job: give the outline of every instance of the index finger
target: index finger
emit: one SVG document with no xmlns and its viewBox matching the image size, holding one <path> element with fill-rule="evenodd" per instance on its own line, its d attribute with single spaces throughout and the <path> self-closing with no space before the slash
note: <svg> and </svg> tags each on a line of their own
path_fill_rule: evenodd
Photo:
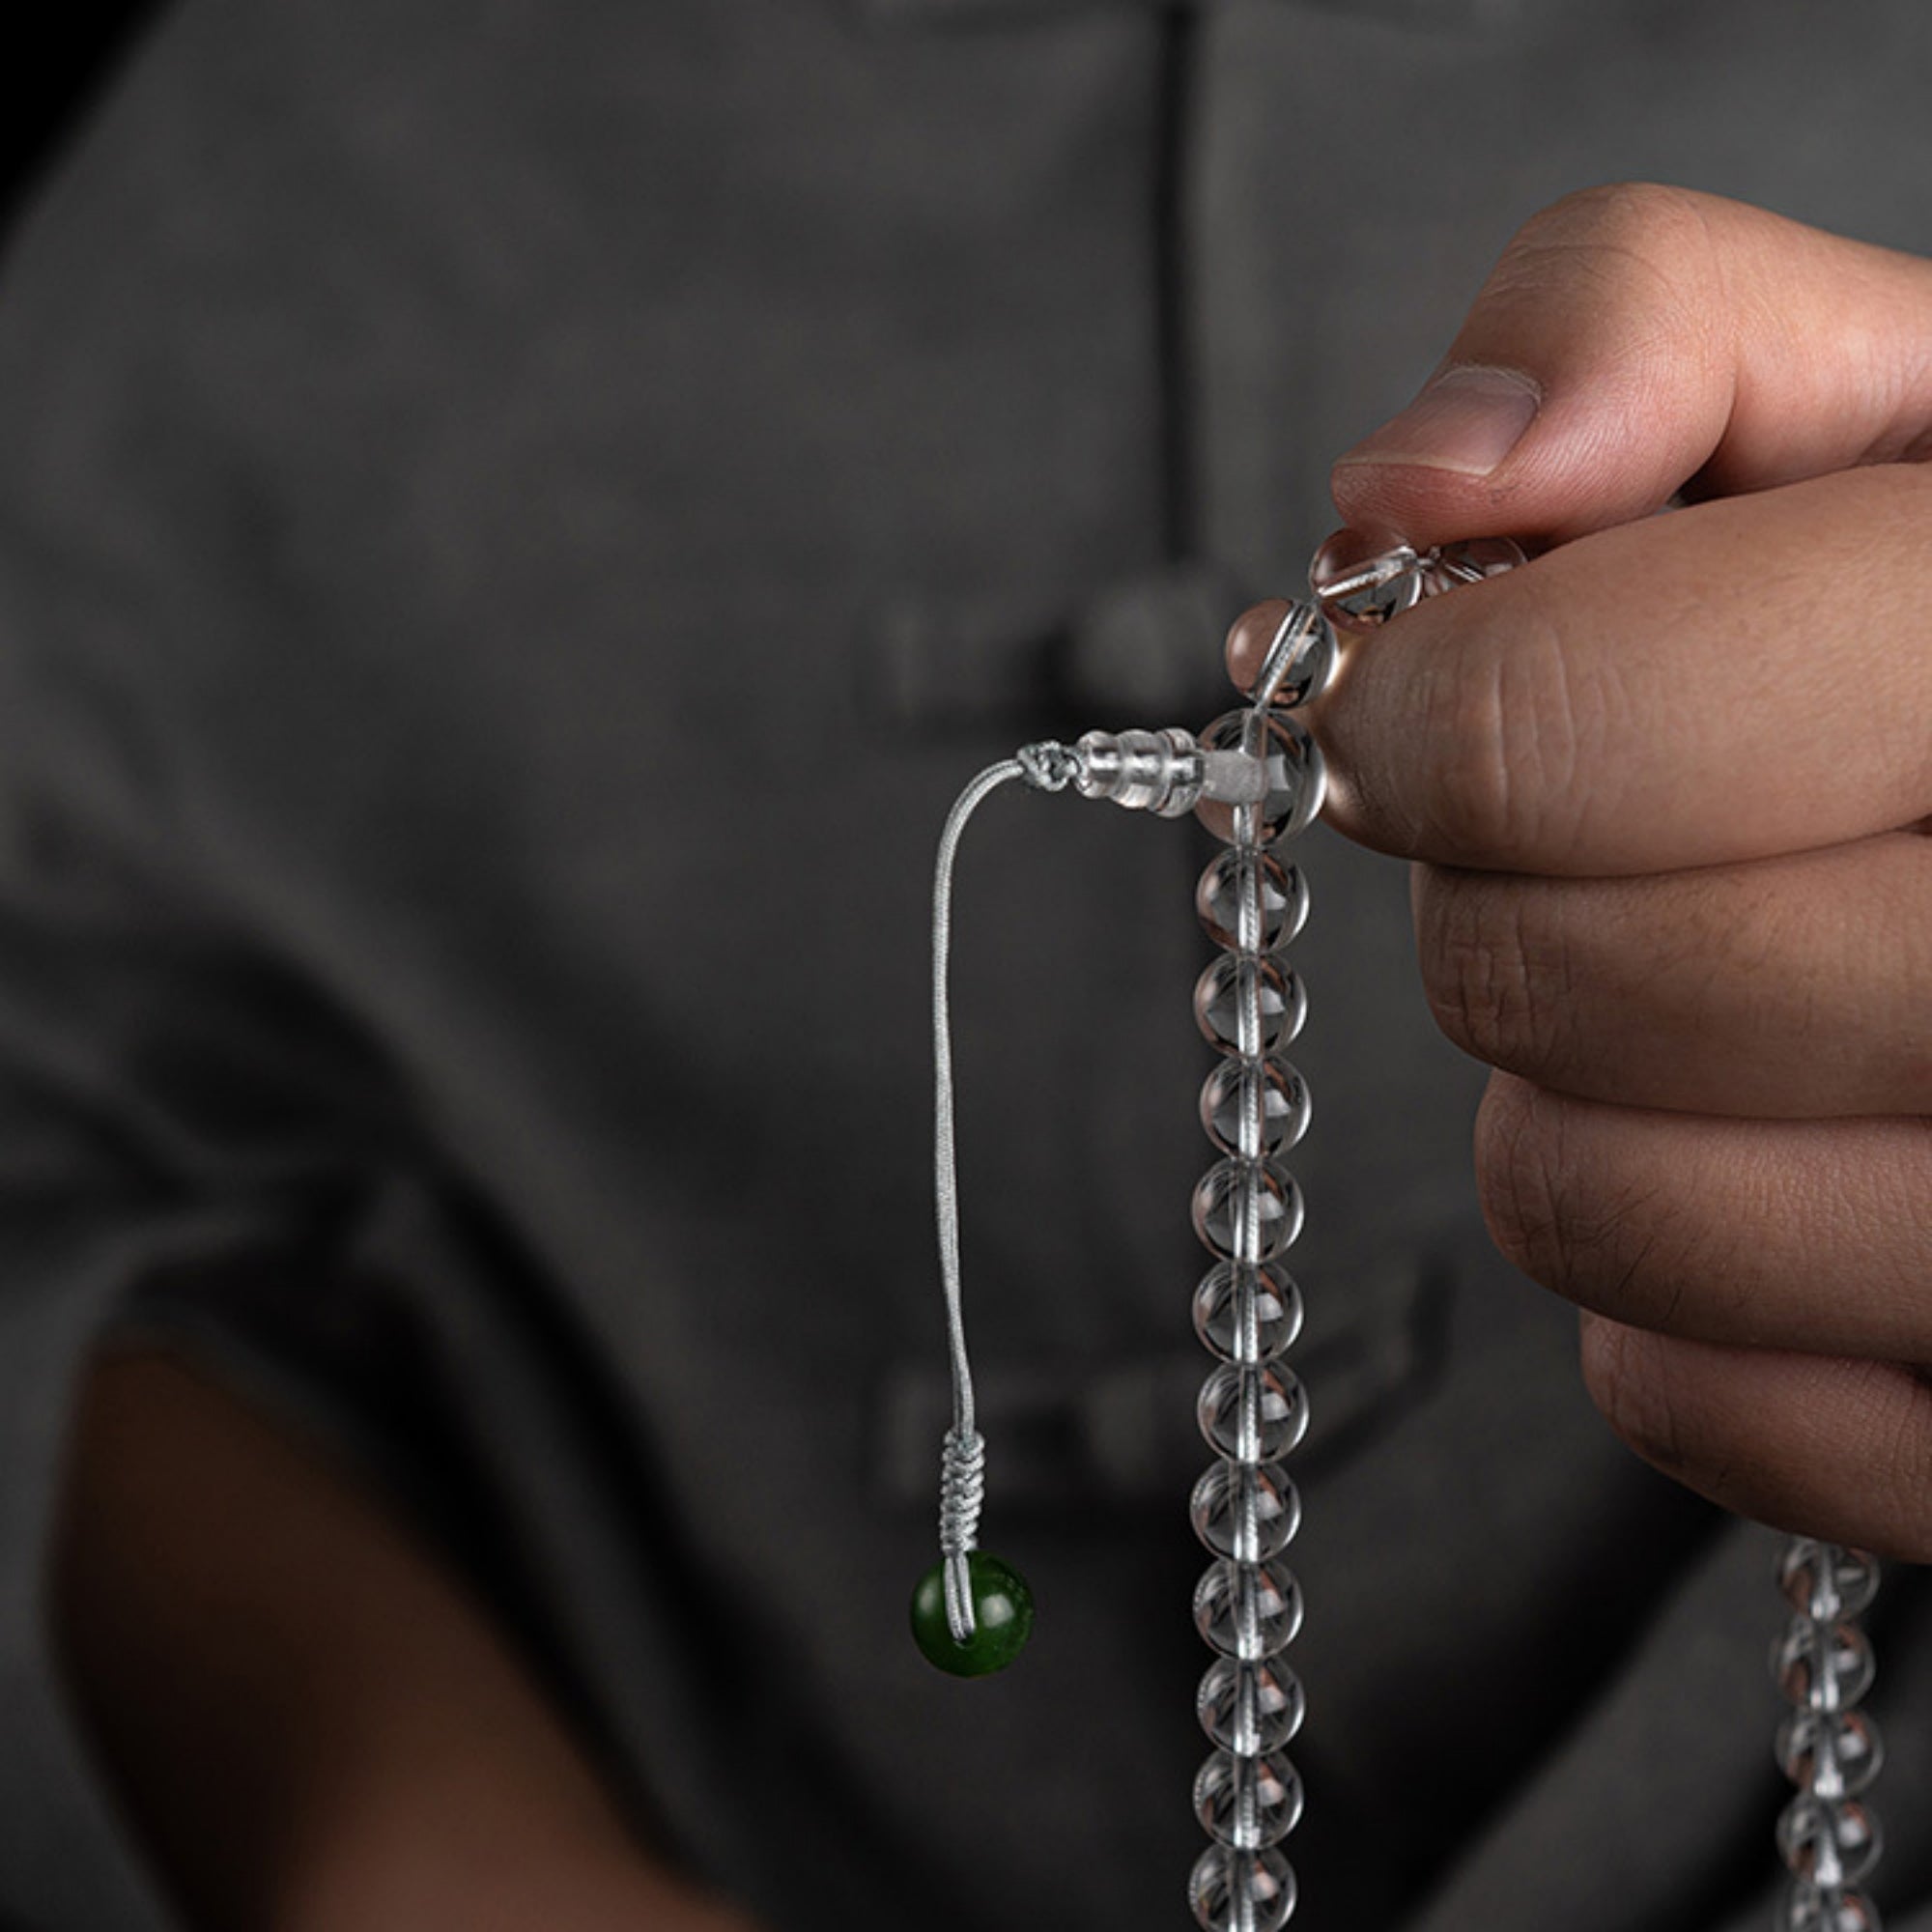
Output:
<svg viewBox="0 0 1932 1932">
<path fill-rule="evenodd" d="M 1932 521 L 1932 472 L 1901 464 L 1843 472 L 1592 533 L 1514 572 L 1427 602 L 1350 647 L 1337 685 L 1307 715 L 1331 767 L 1330 819 L 1350 835 L 1386 851 L 1460 866 L 1575 875 L 1635 873 L 1747 860 L 1827 845 L 1915 823 L 1932 810 L 1932 764 L 1923 722 L 1932 711 L 1932 651 L 1925 650 L 1932 568 L 1920 561 Z"/>
</svg>

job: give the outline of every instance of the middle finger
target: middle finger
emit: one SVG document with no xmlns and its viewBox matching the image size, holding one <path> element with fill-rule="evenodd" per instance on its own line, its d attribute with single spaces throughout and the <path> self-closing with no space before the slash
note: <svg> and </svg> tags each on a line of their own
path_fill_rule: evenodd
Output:
<svg viewBox="0 0 1932 1932">
<path fill-rule="evenodd" d="M 1913 831 L 1758 863 L 1628 879 L 1554 879 L 1421 866 L 1413 875 L 1416 923 L 1424 982 L 1439 1024 L 1465 1052 L 1551 1090 L 1625 1105 L 1743 1117 L 1796 1119 L 1932 1113 L 1932 1035 L 1923 991 L 1932 980 L 1932 840 Z"/>
</svg>

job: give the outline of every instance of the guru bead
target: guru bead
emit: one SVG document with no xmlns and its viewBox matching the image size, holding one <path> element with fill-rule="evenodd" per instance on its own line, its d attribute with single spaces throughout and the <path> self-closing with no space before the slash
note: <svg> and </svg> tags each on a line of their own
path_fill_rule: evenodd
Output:
<svg viewBox="0 0 1932 1932">
<path fill-rule="evenodd" d="M 984 1676 L 1005 1668 L 1021 1653 L 1030 1637 L 1034 1621 L 1034 1605 L 1030 1586 L 1015 1569 L 984 1551 L 974 1550 L 967 1556 L 969 1588 L 974 1617 L 974 1633 L 962 1641 L 953 1635 L 948 1616 L 944 1558 L 921 1577 L 911 1600 L 911 1627 L 916 1643 L 926 1659 L 943 1671 L 962 1677 Z"/>
</svg>

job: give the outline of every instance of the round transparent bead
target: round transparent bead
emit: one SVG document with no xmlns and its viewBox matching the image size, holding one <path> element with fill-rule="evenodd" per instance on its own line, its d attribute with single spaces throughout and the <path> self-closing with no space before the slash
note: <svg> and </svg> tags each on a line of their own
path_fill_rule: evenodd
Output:
<svg viewBox="0 0 1932 1932">
<path fill-rule="evenodd" d="M 1268 952 L 1293 939 L 1303 927 L 1309 908 L 1308 889 L 1299 867 L 1244 845 L 1225 850 L 1211 860 L 1201 875 L 1196 894 L 1196 909 L 1208 935 L 1218 945 L 1231 951 Z M 1255 929 L 1250 940 L 1242 936 L 1242 910 L 1250 904 L 1256 909 Z"/>
<path fill-rule="evenodd" d="M 1801 1711 L 1786 1719 L 1777 1731 L 1776 1759 L 1787 1776 L 1803 1789 L 1824 1798 L 1853 1797 L 1867 1789 L 1883 1765 L 1884 1747 L 1876 1725 L 1864 1711 L 1853 1710 L 1831 1712 Z"/>
<path fill-rule="evenodd" d="M 1244 1852 L 1215 1843 L 1204 1852 L 1194 1866 L 1189 1883 L 1189 1904 L 1201 1932 L 1279 1932 L 1293 1913 L 1297 1889 L 1291 1865 L 1279 1851 Z"/>
<path fill-rule="evenodd" d="M 1308 1403 L 1300 1380 L 1286 1367 L 1244 1367 L 1227 1364 L 1212 1371 L 1202 1385 L 1196 1411 L 1203 1435 L 1212 1449 L 1229 1460 L 1252 1463 L 1275 1463 L 1300 1443 L 1308 1427 Z"/>
<path fill-rule="evenodd" d="M 1279 1464 L 1258 1464 L 1223 1460 L 1210 1466 L 1196 1483 L 1190 1500 L 1190 1518 L 1199 1539 L 1212 1554 L 1249 1563 L 1266 1561 L 1288 1546 L 1300 1524 L 1300 1501 L 1294 1482 Z"/>
<path fill-rule="evenodd" d="M 1422 553 L 1420 559 L 1423 593 L 1426 597 L 1504 573 L 1528 561 L 1525 551 L 1510 537 L 1494 536 L 1461 540 Z"/>
<path fill-rule="evenodd" d="M 1282 1355 L 1297 1338 L 1303 1319 L 1303 1303 L 1296 1284 L 1278 1264 L 1254 1264 L 1225 1261 L 1207 1272 L 1196 1289 L 1193 1306 L 1194 1327 L 1204 1346 L 1224 1361 L 1260 1366 Z"/>
<path fill-rule="evenodd" d="M 1309 578 L 1319 606 L 1338 628 L 1359 632 L 1377 628 L 1422 599 L 1508 571 L 1526 561 L 1526 554 L 1515 541 L 1503 536 L 1466 539 L 1420 551 L 1405 543 L 1386 544 L 1346 528 L 1331 535 L 1316 553 Z"/>
<path fill-rule="evenodd" d="M 1249 1565 L 1223 1558 L 1208 1566 L 1197 1587 L 1193 1604 L 1197 1627 L 1205 1641 L 1222 1656 L 1255 1662 L 1274 1656 L 1291 1643 L 1301 1626 L 1302 1605 L 1298 1584 L 1286 1567 L 1278 1563 Z"/>
<path fill-rule="evenodd" d="M 1232 843 L 1264 845 L 1303 833 L 1319 814 L 1326 791 L 1326 769 L 1315 741 L 1296 720 L 1279 713 L 1244 708 L 1222 714 L 1201 731 L 1198 742 L 1205 751 L 1239 751 L 1264 761 L 1268 786 L 1261 801 L 1250 807 L 1204 806 L 1202 817 L 1217 835 Z"/>
<path fill-rule="evenodd" d="M 1251 696 L 1279 709 L 1294 709 L 1321 695 L 1331 685 L 1339 664 L 1337 641 L 1331 623 L 1317 606 L 1293 601 L 1282 606 L 1283 613 L 1259 670 Z"/>
<path fill-rule="evenodd" d="M 1374 629 L 1419 602 L 1424 589 L 1418 553 L 1406 544 L 1388 545 L 1350 528 L 1336 531 L 1319 547 L 1310 565 L 1309 580 L 1317 604 L 1336 628 L 1360 632 Z"/>
<path fill-rule="evenodd" d="M 1260 1756 L 1281 1749 L 1298 1733 L 1305 1712 L 1305 1697 L 1296 1674 L 1279 1662 L 1244 1662 L 1229 1657 L 1217 1657 L 1203 1676 L 1197 1695 L 1197 1715 L 1207 1736 L 1213 1744 L 1243 1756 Z"/>
<path fill-rule="evenodd" d="M 1303 1204 L 1297 1184 L 1285 1171 L 1268 1162 L 1228 1158 L 1211 1167 L 1196 1187 L 1192 1207 L 1194 1228 L 1204 1244 L 1220 1259 L 1254 1263 L 1269 1260 L 1284 1252 L 1297 1237 L 1303 1222 Z"/>
<path fill-rule="evenodd" d="M 1218 1842 L 1237 1850 L 1256 1852 L 1282 1840 L 1300 1820 L 1304 1798 L 1298 1775 L 1284 1758 L 1238 1756 L 1222 1748 L 1209 1756 L 1197 1774 L 1193 1794 L 1195 1812 L 1204 1830 Z"/>
<path fill-rule="evenodd" d="M 1230 1154 L 1273 1155 L 1293 1148 L 1304 1136 L 1312 1116 L 1312 1100 L 1306 1083 L 1295 1067 L 1283 1059 L 1224 1058 L 1210 1072 L 1201 1092 L 1200 1115 L 1205 1131 L 1217 1147 Z"/>
<path fill-rule="evenodd" d="M 1859 1702 L 1872 1683 L 1874 1667 L 1870 1646 L 1858 1625 L 1842 1622 L 1819 1622 L 1803 1616 L 1794 1618 L 1773 1651 L 1773 1672 L 1786 1699 L 1805 1711 L 1822 1712 L 1841 1711 Z"/>
<path fill-rule="evenodd" d="M 1795 1882 L 1788 1889 L 1775 1915 L 1775 1932 L 1881 1932 L 1881 1920 L 1875 1908 L 1858 1891 Z"/>
<path fill-rule="evenodd" d="M 1796 1879 L 1826 1889 L 1855 1884 L 1873 1869 L 1883 1846 L 1876 1817 L 1857 1799 L 1824 1799 L 1805 1792 L 1793 1800 L 1779 1817 L 1776 1832 L 1778 1850 Z"/>
<path fill-rule="evenodd" d="M 1792 1537 L 1780 1554 L 1778 1584 L 1796 1611 L 1816 1621 L 1854 1617 L 1870 1605 L 1879 1584 L 1879 1560 L 1866 1551 L 1806 1538 Z"/>
<path fill-rule="evenodd" d="M 1197 1023 L 1206 1038 L 1225 1053 L 1261 1056 L 1291 1044 L 1302 1029 L 1307 1013 L 1307 994 L 1298 975 L 1276 960 L 1224 952 L 1212 960 L 1197 980 L 1193 998 Z M 1252 1038 L 1243 1037 L 1243 1013 L 1252 1015 Z"/>
</svg>

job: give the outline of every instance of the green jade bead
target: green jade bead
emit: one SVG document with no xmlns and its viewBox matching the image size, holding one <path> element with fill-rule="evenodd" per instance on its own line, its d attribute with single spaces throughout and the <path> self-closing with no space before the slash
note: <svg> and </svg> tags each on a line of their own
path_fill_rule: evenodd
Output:
<svg viewBox="0 0 1932 1932">
<path fill-rule="evenodd" d="M 926 1572 L 914 1590 L 911 1606 L 911 1626 L 916 1642 L 926 1659 L 941 1670 L 962 1677 L 984 1676 L 1004 1668 L 1019 1655 L 1030 1637 L 1035 1615 L 1032 1594 L 1024 1578 L 1005 1562 L 978 1549 L 968 1554 L 968 1575 L 977 1626 L 973 1637 L 963 1644 L 953 1638 L 947 1615 L 943 1559 Z"/>
</svg>

